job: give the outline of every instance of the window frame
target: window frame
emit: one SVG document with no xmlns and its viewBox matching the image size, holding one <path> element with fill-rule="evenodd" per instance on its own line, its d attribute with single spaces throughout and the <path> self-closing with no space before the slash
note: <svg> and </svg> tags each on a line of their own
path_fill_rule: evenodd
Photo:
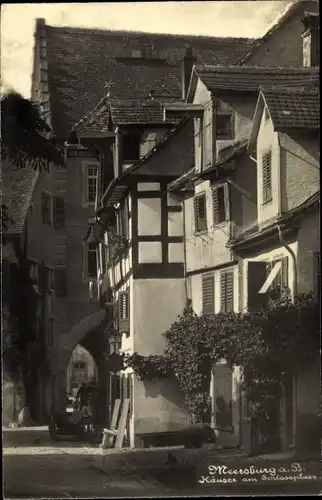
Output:
<svg viewBox="0 0 322 500">
<path fill-rule="evenodd" d="M 84 252 L 84 280 L 87 281 L 93 281 L 97 279 L 98 261 L 97 248 L 97 244 L 92 242 L 87 242 L 83 244 Z M 95 248 L 95 254 L 96 270 L 95 275 L 91 275 L 89 272 L 89 257 L 90 253 L 94 253 L 94 246 Z M 91 248 L 91 245 L 93 245 L 93 248 Z"/>
<path fill-rule="evenodd" d="M 122 136 L 122 146 L 121 144 L 122 152 L 122 163 L 126 165 L 130 165 L 135 163 L 140 160 L 141 146 L 141 136 L 140 134 L 130 133 L 124 133 Z M 137 141 L 135 145 L 137 149 L 136 154 L 137 152 L 137 158 L 126 158 L 125 152 L 126 140 L 134 141 L 135 140 Z M 134 151 L 134 146 L 133 149 Z"/>
<path fill-rule="evenodd" d="M 196 234 L 200 233 L 205 232 L 208 230 L 207 216 L 207 204 L 206 193 L 204 190 L 203 192 L 197 193 L 193 198 L 194 221 L 194 233 Z M 204 201 L 204 218 L 200 218 L 199 215 L 198 201 L 196 201 L 201 199 L 205 200 Z M 200 224 L 200 221 L 204 221 L 204 224 Z"/>
<path fill-rule="evenodd" d="M 99 177 L 99 166 L 98 162 L 92 161 L 82 161 L 83 175 L 83 191 L 82 196 L 83 200 L 83 205 L 88 206 L 96 205 L 95 204 L 97 193 Z M 89 179 L 96 179 L 95 188 L 95 193 L 93 201 L 89 199 Z M 96 175 L 89 175 L 89 169 L 96 169 Z"/>
<path fill-rule="evenodd" d="M 203 276 L 202 276 L 201 280 L 202 290 L 202 313 L 205 314 L 215 314 L 215 275 L 214 273 L 212 274 L 207 274 Z M 208 303 L 208 302 L 203 299 L 206 298 L 207 291 L 205 290 L 207 281 L 209 282 L 211 279 L 211 302 Z"/>
<path fill-rule="evenodd" d="M 220 283 L 220 312 L 225 313 L 234 312 L 235 308 L 235 269 L 233 268 L 229 268 L 227 269 L 221 270 L 219 275 Z M 225 281 L 225 297 L 223 301 L 222 292 L 222 278 L 223 276 L 227 276 L 229 274 L 233 275 L 232 276 L 232 305 L 231 309 L 227 309 L 227 304 L 229 299 L 227 296 L 227 278 Z M 223 309 L 223 302 L 225 302 L 225 306 Z"/>
<path fill-rule="evenodd" d="M 212 202 L 212 217 L 213 227 L 215 227 L 223 223 L 229 222 L 231 218 L 230 203 L 230 197 L 229 186 L 227 182 L 223 183 L 211 186 Z M 214 198 L 214 192 L 222 189 L 223 191 L 223 202 L 224 218 L 221 220 L 216 220 L 215 216 L 216 212 L 215 213 Z M 219 198 L 217 194 L 218 204 L 218 208 L 219 206 Z"/>
<path fill-rule="evenodd" d="M 262 184 L 261 189 L 262 187 L 262 204 L 264 205 L 271 202 L 273 200 L 272 179 L 272 148 L 271 148 L 261 154 L 261 162 Z M 270 157 L 269 169 L 268 172 L 264 169 L 267 169 L 267 165 L 263 163 L 266 157 Z M 268 182 L 268 187 L 266 186 Z"/>
<path fill-rule="evenodd" d="M 216 136 L 216 140 L 234 140 L 235 136 L 235 110 L 227 106 L 223 106 L 223 102 L 219 100 L 217 100 L 217 104 L 215 112 L 215 118 L 216 122 L 215 124 Z M 218 132 L 218 117 L 227 117 L 229 120 L 230 129 L 230 133 L 220 134 Z"/>
<path fill-rule="evenodd" d="M 267 277 L 273 268 L 277 263 L 281 262 L 281 268 L 277 275 L 270 286 L 267 291 L 268 295 L 274 295 L 278 290 L 281 296 L 284 288 L 289 288 L 289 260 L 288 256 L 282 255 L 283 256 L 273 258 L 272 260 L 268 261 L 266 265 L 267 273 Z M 286 271 L 286 276 L 284 275 Z"/>
<path fill-rule="evenodd" d="M 53 218 L 54 220 L 53 213 L 53 197 L 48 191 L 44 190 L 42 193 L 41 198 L 41 207 L 42 221 L 44 224 L 53 225 Z M 45 206 L 44 201 L 46 197 L 49 202 L 49 206 L 48 213 L 45 212 Z M 50 215 L 47 219 L 46 215 Z"/>
<path fill-rule="evenodd" d="M 76 370 L 85 370 L 86 368 L 86 362 L 84 361 L 73 361 L 73 369 Z M 83 365 L 80 367 L 75 365 Z"/>
</svg>

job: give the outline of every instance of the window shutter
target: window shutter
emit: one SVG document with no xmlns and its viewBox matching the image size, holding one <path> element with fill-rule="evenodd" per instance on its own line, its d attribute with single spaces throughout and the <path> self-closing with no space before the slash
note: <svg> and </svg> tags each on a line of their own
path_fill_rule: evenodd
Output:
<svg viewBox="0 0 322 500">
<path fill-rule="evenodd" d="M 263 201 L 264 203 L 271 200 L 272 196 L 272 192 L 271 171 L 271 152 L 269 152 L 262 156 L 262 161 L 263 193 Z"/>
<path fill-rule="evenodd" d="M 215 187 L 212 191 L 213 197 L 213 221 L 215 225 L 219 223 L 219 204 L 218 195 L 218 191 Z"/>
<path fill-rule="evenodd" d="M 221 281 L 220 285 L 221 291 L 221 312 L 228 312 L 233 311 L 234 307 L 234 275 L 233 271 L 226 271 L 221 273 Z"/>
<path fill-rule="evenodd" d="M 55 276 L 54 280 L 55 290 L 55 295 L 58 297 L 63 297 L 67 296 L 67 270 L 65 269 L 55 269 Z"/>
<path fill-rule="evenodd" d="M 265 281 L 267 276 L 267 262 L 248 262 L 248 269 L 247 284 L 248 296 L 247 307 L 248 311 L 257 310 L 264 306 L 267 300 L 267 294 L 260 294 L 258 293 Z"/>
<path fill-rule="evenodd" d="M 114 302 L 113 313 L 114 323 L 114 327 L 117 332 L 119 331 L 119 300 L 116 300 L 115 304 Z"/>
<path fill-rule="evenodd" d="M 224 190 L 224 196 L 225 214 L 225 220 L 228 221 L 231 219 L 230 212 L 230 192 L 229 185 L 230 184 L 226 183 L 223 188 Z"/>
<path fill-rule="evenodd" d="M 54 199 L 54 227 L 57 229 L 61 229 L 65 227 L 65 202 L 63 198 L 61 197 L 55 196 Z"/>
<path fill-rule="evenodd" d="M 202 310 L 204 314 L 213 314 L 214 312 L 214 276 L 210 276 L 206 277 L 202 277 Z"/>
<path fill-rule="evenodd" d="M 127 292 L 120 292 L 119 297 L 119 329 L 121 333 L 130 333 L 129 310 L 129 291 L 125 291 Z"/>
<path fill-rule="evenodd" d="M 195 230 L 196 232 L 200 231 L 205 230 L 207 229 L 207 225 L 206 204 L 206 198 L 204 194 L 200 195 L 199 195 L 194 198 L 194 210 L 195 226 Z"/>
</svg>

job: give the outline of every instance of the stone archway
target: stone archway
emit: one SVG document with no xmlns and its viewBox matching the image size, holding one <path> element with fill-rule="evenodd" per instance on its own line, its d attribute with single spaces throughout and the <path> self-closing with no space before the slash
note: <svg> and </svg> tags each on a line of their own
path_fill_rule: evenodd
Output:
<svg viewBox="0 0 322 500">
<path fill-rule="evenodd" d="M 106 334 L 105 330 L 106 324 L 105 310 L 102 309 L 85 318 L 73 327 L 68 334 L 62 335 L 58 340 L 52 360 L 52 403 L 56 411 L 64 411 L 66 387 L 66 373 L 71 355 L 76 345 L 78 344 L 85 348 L 92 356 L 97 367 L 99 384 L 102 394 L 102 400 L 107 398 L 107 374 L 105 366 L 105 352 L 107 344 Z M 107 403 L 102 405 L 102 419 L 106 419 L 106 413 Z"/>
</svg>

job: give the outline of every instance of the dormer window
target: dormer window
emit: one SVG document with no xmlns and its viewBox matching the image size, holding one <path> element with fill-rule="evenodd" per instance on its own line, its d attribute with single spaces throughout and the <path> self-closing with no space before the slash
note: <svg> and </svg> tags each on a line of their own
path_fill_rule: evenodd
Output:
<svg viewBox="0 0 322 500">
<path fill-rule="evenodd" d="M 140 136 L 138 135 L 124 135 L 123 138 L 123 159 L 124 163 L 134 163 L 140 159 Z"/>
<path fill-rule="evenodd" d="M 216 113 L 216 136 L 217 140 L 230 140 L 234 139 L 234 114 L 233 110 L 224 104 L 218 101 Z"/>
</svg>

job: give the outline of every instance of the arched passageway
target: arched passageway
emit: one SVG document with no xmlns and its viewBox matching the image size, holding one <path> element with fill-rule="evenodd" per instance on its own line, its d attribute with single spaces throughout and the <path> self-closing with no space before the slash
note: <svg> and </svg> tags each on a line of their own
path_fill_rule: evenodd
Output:
<svg viewBox="0 0 322 500">
<path fill-rule="evenodd" d="M 67 393 L 69 396 L 76 397 L 79 389 L 83 383 L 87 383 L 92 380 L 98 381 L 98 372 L 96 364 L 94 359 L 88 350 L 84 348 L 81 344 L 77 344 L 72 352 L 70 360 L 67 368 L 66 377 L 66 383 Z"/>
<path fill-rule="evenodd" d="M 97 375 L 100 399 L 100 403 L 99 420 L 105 425 L 108 417 L 108 385 L 107 381 L 108 375 L 106 368 L 106 356 L 108 343 L 106 325 L 105 311 L 101 310 L 87 317 L 78 324 L 73 327 L 68 334 L 61 336 L 58 340 L 52 362 L 52 408 L 56 411 L 64 411 L 68 389 L 66 375 L 69 363 L 74 349 L 78 345 L 87 350 L 91 356 L 97 368 Z"/>
</svg>

